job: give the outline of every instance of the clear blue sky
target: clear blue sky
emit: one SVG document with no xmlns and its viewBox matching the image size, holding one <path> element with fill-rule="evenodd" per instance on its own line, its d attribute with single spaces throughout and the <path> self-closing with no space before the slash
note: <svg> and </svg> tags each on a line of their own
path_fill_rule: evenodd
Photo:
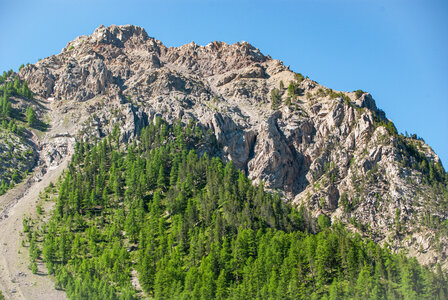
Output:
<svg viewBox="0 0 448 300">
<path fill-rule="evenodd" d="M 161 40 L 166 46 L 177 46 L 193 41 L 199 44 L 207 44 L 214 39 L 231 43 L 243 40 L 250 42 L 264 53 L 281 60 L 293 69 L 333 89 L 348 91 L 362 89 L 371 93 L 389 118 L 393 120 L 400 132 L 417 133 L 440 155 L 446 169 L 448 165 L 448 0 L 359 0 L 221 1 L 210 0 L 196 1 L 144 1 L 44 0 L 38 1 L 0 0 L 0 70 L 17 69 L 22 64 L 59 53 L 67 42 L 82 34 L 90 34 L 101 24 L 132 24 L 144 27 L 149 35 Z"/>
</svg>

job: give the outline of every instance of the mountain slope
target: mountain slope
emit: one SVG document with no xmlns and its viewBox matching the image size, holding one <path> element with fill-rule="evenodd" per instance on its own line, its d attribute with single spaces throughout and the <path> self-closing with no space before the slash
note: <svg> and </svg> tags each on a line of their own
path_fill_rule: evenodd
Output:
<svg viewBox="0 0 448 300">
<path fill-rule="evenodd" d="M 178 122 L 171 126 L 158 118 L 155 122 L 142 130 L 140 137 L 124 149 L 119 142 L 119 134 L 114 134 L 95 145 L 79 142 L 67 173 L 57 186 L 48 188 L 43 198 L 53 198 L 57 205 L 50 219 L 44 217 L 37 220 L 24 219 L 25 243 L 32 259 L 31 268 L 37 271 L 37 261 L 44 260 L 49 274 L 56 274 L 56 287 L 65 289 L 69 299 L 131 299 L 143 297 L 158 299 L 298 299 L 312 298 L 349 299 L 367 297 L 374 299 L 445 299 L 447 282 L 439 268 L 436 274 L 419 265 L 415 259 L 406 259 L 404 255 L 394 255 L 388 250 L 349 232 L 340 224 L 334 224 L 331 228 L 329 219 L 321 215 L 317 222 L 319 229 L 317 234 L 308 233 L 314 221 L 303 206 L 298 210 L 283 202 L 278 194 L 265 193 L 263 185 L 254 186 L 249 179 L 230 162 L 224 165 L 219 158 L 212 158 L 206 153 L 199 156 L 194 149 L 215 149 L 216 141 L 210 133 L 206 133 L 193 123 L 183 126 Z"/>
<path fill-rule="evenodd" d="M 179 118 L 186 124 L 195 119 L 202 128 L 213 131 L 221 150 L 220 156 L 226 161 L 230 160 L 253 180 L 262 181 L 271 189 L 281 191 L 290 201 L 307 206 L 315 217 L 323 213 L 335 222 L 340 219 L 352 229 L 372 238 L 377 242 L 386 243 L 394 250 L 404 249 L 424 264 L 447 263 L 448 199 L 447 184 L 448 178 L 436 154 L 422 140 L 398 135 L 393 125 L 377 107 L 370 94 L 362 92 L 336 92 L 291 71 L 280 62 L 262 54 L 259 50 L 245 42 L 230 45 L 220 42 L 214 42 L 202 47 L 192 43 L 176 48 L 165 47 L 162 43 L 148 36 L 143 28 L 128 26 L 99 27 L 91 36 L 82 36 L 67 44 L 61 53 L 25 67 L 17 75 L 27 81 L 36 98 L 53 103 L 58 109 L 60 123 L 69 122 L 80 128 L 79 134 L 90 139 L 103 137 L 112 131 L 115 124 L 119 124 L 121 142 L 130 141 L 159 114 L 170 123 Z M 87 120 L 81 124 L 78 119 L 88 116 Z M 77 135 L 77 129 L 69 134 Z"/>
</svg>

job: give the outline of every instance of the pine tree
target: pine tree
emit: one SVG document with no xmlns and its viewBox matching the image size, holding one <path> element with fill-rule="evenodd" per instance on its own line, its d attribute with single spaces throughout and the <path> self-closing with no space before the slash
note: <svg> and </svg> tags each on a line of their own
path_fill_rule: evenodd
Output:
<svg viewBox="0 0 448 300">
<path fill-rule="evenodd" d="M 270 95 L 271 105 L 271 109 L 276 110 L 277 110 L 281 103 L 281 99 L 280 92 L 277 88 L 273 88 L 275 89 L 272 89 Z"/>
<path fill-rule="evenodd" d="M 36 122 L 36 115 L 34 110 L 33 107 L 29 106 L 28 106 L 26 110 L 26 116 L 27 122 L 29 126 L 34 126 Z"/>
<path fill-rule="evenodd" d="M 157 188 L 164 190 L 165 188 L 165 174 L 164 170 L 163 165 L 160 165 L 160 166 L 157 179 Z"/>
</svg>

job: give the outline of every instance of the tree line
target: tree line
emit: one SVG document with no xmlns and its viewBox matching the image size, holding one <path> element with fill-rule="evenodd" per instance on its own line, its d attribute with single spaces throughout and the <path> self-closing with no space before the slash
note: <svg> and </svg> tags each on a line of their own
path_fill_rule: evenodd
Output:
<svg viewBox="0 0 448 300">
<path fill-rule="evenodd" d="M 313 219 L 304 207 L 295 207 L 284 202 L 279 194 L 267 192 L 262 184 L 254 185 L 242 171 L 236 169 L 231 161 L 226 163 L 213 155 L 218 147 L 213 134 L 193 122 L 186 125 L 177 122 L 170 126 L 159 117 L 153 124 L 143 129 L 139 138 L 126 146 L 120 145 L 118 127 L 106 138 L 93 144 L 83 141 L 78 141 L 70 166 L 59 184 L 50 190 L 56 191 L 55 208 L 49 220 L 41 223 L 24 219 L 24 228 L 28 235 L 24 244 L 29 247 L 32 270 L 38 272 L 36 262 L 41 259 L 45 262 L 48 272 L 55 275 L 57 288 L 64 289 L 70 299 L 133 299 L 145 296 L 157 299 L 345 299 L 447 299 L 447 277 L 439 268 L 434 272 L 402 254 L 394 254 L 387 248 L 347 231 L 342 224 L 333 224 L 322 214 L 318 220 Z M 138 291 L 130 281 L 138 281 L 143 291 Z"/>
</svg>

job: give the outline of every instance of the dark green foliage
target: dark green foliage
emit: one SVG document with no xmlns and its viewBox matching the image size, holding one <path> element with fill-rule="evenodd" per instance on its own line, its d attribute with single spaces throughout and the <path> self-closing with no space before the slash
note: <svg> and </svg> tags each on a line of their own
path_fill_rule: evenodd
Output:
<svg viewBox="0 0 448 300">
<path fill-rule="evenodd" d="M 0 110 L 1 108 L 0 115 L 3 117 L 9 117 L 11 113 L 11 104 L 8 97 L 7 93 L 3 93 L 3 97 L 0 100 Z"/>
<path fill-rule="evenodd" d="M 349 212 L 353 209 L 352 204 L 351 200 L 350 202 L 349 200 L 346 192 L 343 192 L 340 197 L 339 202 L 342 206 L 344 210 L 344 212 L 348 213 Z"/>
<path fill-rule="evenodd" d="M 14 72 L 11 70 L 7 72 L 3 72 L 3 74 L 0 78 L 0 115 L 1 127 L 15 133 L 19 135 L 22 133 L 22 128 L 19 128 L 16 124 L 16 120 L 24 121 L 23 117 L 23 113 L 16 109 L 12 109 L 11 101 L 10 97 L 13 96 L 27 98 L 27 100 L 33 99 L 33 95 L 30 89 L 29 89 L 26 81 L 21 81 L 17 76 L 13 76 Z M 35 120 L 35 113 L 34 118 Z"/>
<path fill-rule="evenodd" d="M 20 96 L 29 99 L 33 100 L 33 95 L 27 84 L 27 82 L 25 81 L 20 80 L 17 76 L 13 77 L 13 71 L 11 70 L 8 72 L 3 72 L 3 76 L 0 76 L 0 84 L 4 83 L 1 88 L 0 90 L 4 96 L 6 94 L 8 97 L 12 95 L 15 96 Z"/>
<path fill-rule="evenodd" d="M 332 99 L 341 98 L 343 99 L 345 104 L 349 106 L 352 106 L 352 103 L 350 97 L 348 96 L 343 92 L 336 92 L 331 89 L 327 89 L 319 88 L 316 95 L 322 97 L 329 96 L 331 100 Z"/>
<path fill-rule="evenodd" d="M 58 288 L 64 288 L 70 299 L 132 299 L 138 297 L 131 284 L 132 270 L 138 271 L 139 282 L 147 297 L 157 299 L 269 299 L 372 298 L 407 299 L 416 295 L 423 299 L 437 299 L 446 294 L 447 281 L 442 272 L 435 274 L 418 264 L 416 260 L 393 254 L 388 250 L 348 232 L 339 223 L 331 226 L 328 217 L 321 215 L 317 222 L 322 231 L 312 234 L 308 232 L 310 219 L 303 207 L 298 210 L 284 203 L 279 195 L 265 192 L 263 185 L 254 186 L 241 171 L 236 170 L 232 162 L 225 164 L 218 158 L 211 158 L 200 149 L 213 149 L 216 142 L 211 134 L 206 133 L 193 123 L 186 126 L 176 123 L 170 126 L 158 118 L 155 124 L 142 130 L 139 141 L 128 146 L 125 151 L 119 150 L 117 136 L 113 134 L 96 145 L 79 142 L 68 171 L 59 186 L 55 212 L 49 222 L 33 233 L 30 242 L 30 255 L 33 262 L 41 257 L 45 261 L 49 273 L 55 274 Z M 42 239 L 42 256 L 35 244 Z M 29 227 L 27 219 L 23 224 Z"/>
<path fill-rule="evenodd" d="M 288 86 L 287 91 L 288 97 L 295 100 L 297 97 L 303 93 L 303 89 L 299 88 L 299 83 L 295 82 L 290 82 L 290 83 Z"/>
<path fill-rule="evenodd" d="M 362 90 L 356 90 L 355 92 L 354 90 L 357 99 L 359 99 L 365 92 Z"/>
<path fill-rule="evenodd" d="M 272 89 L 270 94 L 271 104 L 271 109 L 275 110 L 278 109 L 281 104 L 281 99 L 280 90 L 276 88 L 275 88 L 273 89 Z"/>
<path fill-rule="evenodd" d="M 344 100 L 345 104 L 350 105 L 351 105 L 351 101 L 349 97 L 345 94 L 342 92 L 335 92 L 331 89 L 329 89 L 326 91 L 329 96 L 330 96 L 330 99 L 334 99 L 340 97 Z"/>
<path fill-rule="evenodd" d="M 25 178 L 30 167 L 32 161 L 34 157 L 34 153 L 30 145 L 27 145 L 21 135 L 23 130 L 21 126 L 18 126 L 14 119 L 0 115 L 0 195 L 3 195 L 8 190 Z"/>
<path fill-rule="evenodd" d="M 419 140 L 415 140 L 411 138 L 407 138 L 403 135 L 399 135 L 398 138 L 399 144 L 399 148 L 403 153 L 407 157 L 412 157 L 415 159 L 411 162 L 409 159 L 409 164 L 408 166 L 423 173 L 424 177 L 423 178 L 425 182 L 434 186 L 436 188 L 439 183 L 446 188 L 448 184 L 448 175 L 445 170 L 443 166 L 440 162 L 435 162 L 429 159 L 422 150 L 419 150 L 419 146 L 421 145 Z"/>
<path fill-rule="evenodd" d="M 31 91 L 28 86 L 26 81 L 23 81 L 21 88 L 18 90 L 17 91 L 18 94 L 24 97 L 29 99 L 33 99 L 33 95 Z"/>
<path fill-rule="evenodd" d="M 376 127 L 383 126 L 384 126 L 389 134 L 389 135 L 394 136 L 398 136 L 398 132 L 394 124 L 391 120 L 389 120 L 377 113 L 374 114 L 374 119 L 375 125 Z"/>
<path fill-rule="evenodd" d="M 27 123 L 30 125 L 28 126 L 33 126 L 36 122 L 36 115 L 34 110 L 32 106 L 28 106 L 26 110 L 26 115 Z"/>
<path fill-rule="evenodd" d="M 323 230 L 324 230 L 330 227 L 331 223 L 330 219 L 327 216 L 323 214 L 320 214 L 318 218 L 318 224 L 320 229 Z"/>
<path fill-rule="evenodd" d="M 301 82 L 304 80 L 304 76 L 303 75 L 299 73 L 295 73 L 294 77 L 295 79 L 295 81 L 291 81 L 288 86 L 287 91 L 287 100 L 289 104 L 286 105 L 290 105 L 291 103 L 291 101 L 296 100 L 297 97 L 303 94 L 303 89 L 299 87 Z"/>
<path fill-rule="evenodd" d="M 398 132 L 393 122 L 389 120 L 385 125 L 386 130 L 387 130 L 390 135 L 397 135 L 398 133 Z"/>
<path fill-rule="evenodd" d="M 301 83 L 305 78 L 304 77 L 301 73 L 296 73 L 295 72 L 294 77 L 297 82 L 297 83 Z"/>
<path fill-rule="evenodd" d="M 31 262 L 30 268 L 33 274 L 36 274 L 38 270 L 37 265 L 35 261 Z"/>
</svg>

